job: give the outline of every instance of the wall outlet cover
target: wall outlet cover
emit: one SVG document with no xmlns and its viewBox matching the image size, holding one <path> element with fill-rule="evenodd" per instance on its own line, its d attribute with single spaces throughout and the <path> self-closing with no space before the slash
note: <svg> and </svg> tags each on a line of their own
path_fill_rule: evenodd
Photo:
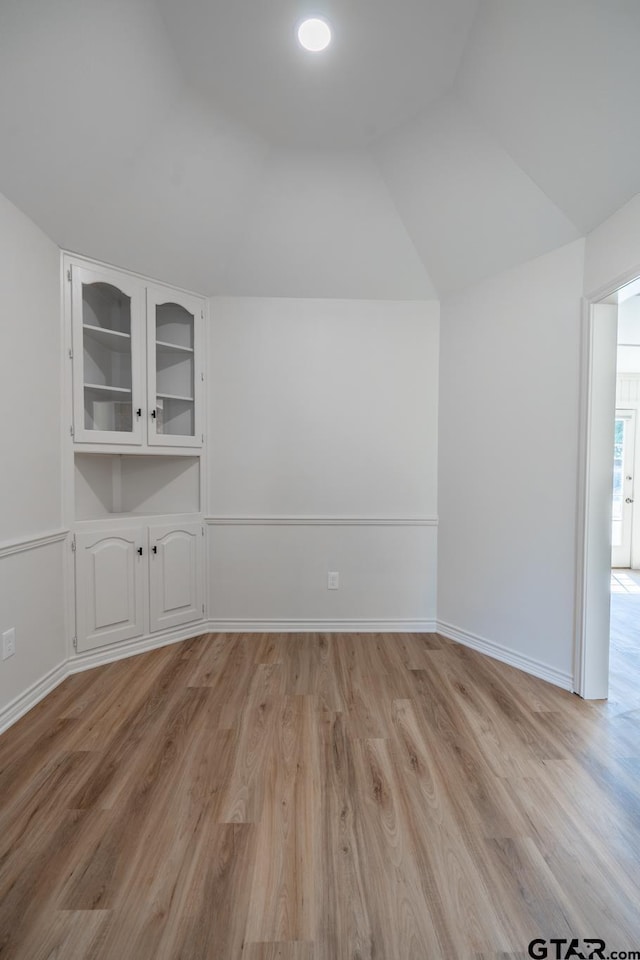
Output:
<svg viewBox="0 0 640 960">
<path fill-rule="evenodd" d="M 2 637 L 2 659 L 5 660 L 14 655 L 16 647 L 16 635 L 15 628 L 11 628 L 3 632 Z"/>
</svg>

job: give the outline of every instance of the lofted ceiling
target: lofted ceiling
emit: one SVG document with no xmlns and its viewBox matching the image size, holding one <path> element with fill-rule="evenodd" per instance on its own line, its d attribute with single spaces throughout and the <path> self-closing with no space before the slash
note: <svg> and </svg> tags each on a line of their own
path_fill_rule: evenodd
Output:
<svg viewBox="0 0 640 960">
<path fill-rule="evenodd" d="M 208 294 L 389 299 L 437 297 L 581 236 L 640 191 L 640 132 L 635 121 L 640 80 L 640 4 L 635 0 L 357 0 L 233 0 L 0 0 L 0 189 L 61 246 Z M 307 55 L 295 43 L 295 28 L 305 15 L 321 15 L 331 22 L 335 40 L 325 54 Z"/>
<path fill-rule="evenodd" d="M 208 0 L 159 0 L 168 32 L 186 76 L 203 96 L 263 135 L 271 143 L 290 146 L 347 147 L 364 145 L 409 119 L 446 92 L 454 81 L 475 12 L 478 0 L 348 0 L 270 0 L 269 4 L 246 0 L 225 3 Z M 320 13 L 334 28 L 333 42 L 322 56 L 309 56 L 296 41 L 296 27 L 305 16 Z"/>
</svg>

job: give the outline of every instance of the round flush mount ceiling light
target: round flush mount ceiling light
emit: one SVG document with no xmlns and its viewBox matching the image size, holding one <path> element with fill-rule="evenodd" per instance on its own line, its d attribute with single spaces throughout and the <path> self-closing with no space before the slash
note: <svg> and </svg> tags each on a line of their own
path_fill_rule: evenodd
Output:
<svg viewBox="0 0 640 960">
<path fill-rule="evenodd" d="M 309 52 L 320 52 L 327 48 L 331 40 L 331 31 L 329 26 L 324 20 L 317 18 L 312 18 L 306 20 L 301 23 L 298 29 L 298 39 L 302 47 Z"/>
</svg>

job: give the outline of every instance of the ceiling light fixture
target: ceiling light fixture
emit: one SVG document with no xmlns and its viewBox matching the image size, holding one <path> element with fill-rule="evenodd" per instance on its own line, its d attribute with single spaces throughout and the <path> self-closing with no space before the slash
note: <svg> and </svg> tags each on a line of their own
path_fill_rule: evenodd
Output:
<svg viewBox="0 0 640 960">
<path fill-rule="evenodd" d="M 306 20 L 301 23 L 298 29 L 298 39 L 302 47 L 309 52 L 321 52 L 328 46 L 331 40 L 331 31 L 329 26 L 324 20 L 317 18 L 312 18 Z"/>
</svg>

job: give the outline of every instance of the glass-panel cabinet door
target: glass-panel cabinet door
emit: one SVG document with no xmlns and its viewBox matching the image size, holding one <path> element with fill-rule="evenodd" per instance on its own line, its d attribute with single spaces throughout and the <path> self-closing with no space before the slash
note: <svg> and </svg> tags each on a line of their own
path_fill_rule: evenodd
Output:
<svg viewBox="0 0 640 960">
<path fill-rule="evenodd" d="M 200 338 L 201 324 L 203 317 L 203 303 L 195 298 L 158 287 L 147 289 L 148 384 L 149 388 L 149 443 L 168 446 L 201 446 L 200 407 L 201 359 Z"/>
<path fill-rule="evenodd" d="M 90 269 L 73 264 L 71 268 L 73 345 L 74 438 L 76 442 L 128 444 L 140 444 L 142 440 L 142 426 L 141 337 L 143 333 L 144 288 L 133 280 L 111 271 Z"/>
</svg>

